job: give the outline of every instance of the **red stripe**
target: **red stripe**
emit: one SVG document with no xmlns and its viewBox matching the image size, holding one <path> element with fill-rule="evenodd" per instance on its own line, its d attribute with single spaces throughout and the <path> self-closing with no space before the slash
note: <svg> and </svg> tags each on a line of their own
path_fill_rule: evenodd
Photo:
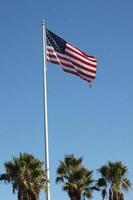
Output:
<svg viewBox="0 0 133 200">
<path fill-rule="evenodd" d="M 51 52 L 55 52 L 55 50 L 51 48 L 47 48 L 47 51 Z"/>
<path fill-rule="evenodd" d="M 58 61 L 55 63 L 60 64 L 60 63 L 66 65 L 68 67 L 73 68 L 72 64 L 71 63 L 69 64 L 70 63 L 65 63 L 59 59 L 59 61 L 58 60 L 56 56 L 52 55 L 48 55 L 49 57 L 50 62 L 51 61 L 53 60 L 50 60 L 50 58 L 54 58 Z M 61 59 L 66 60 L 64 58 Z M 59 56 L 57 57 L 59 58 Z"/>
<path fill-rule="evenodd" d="M 93 81 L 89 80 L 88 80 L 82 77 L 76 72 L 70 71 L 66 69 L 62 68 L 64 72 L 65 71 L 67 73 L 69 73 L 77 76 L 89 82 L 90 83 Z M 50 61 L 51 63 L 58 64 L 56 61 Z"/>
<path fill-rule="evenodd" d="M 67 48 L 70 52 L 61 53 L 55 51 L 55 50 L 48 46 L 47 51 L 51 53 L 51 52 L 56 54 L 54 55 L 53 53 L 52 55 L 48 53 L 47 54 L 48 61 L 52 62 L 53 63 L 61 65 L 63 70 L 68 73 L 70 73 L 76 75 L 90 83 L 91 83 L 94 78 L 95 80 L 96 72 L 96 71 L 88 67 L 94 67 L 96 70 L 96 64 L 90 63 L 91 62 L 96 62 L 96 61 L 95 57 L 91 56 L 88 55 L 76 48 L 70 45 L 71 47 L 68 47 L 68 45 L 66 45 L 66 50 Z M 82 69 L 87 71 L 88 73 L 91 72 L 95 74 L 93 75 L 86 74 L 86 72 L 83 72 L 79 70 L 80 69 Z M 78 61 L 82 63 L 80 64 L 79 64 L 75 61 Z M 82 65 L 83 64 L 87 65 L 88 68 Z M 63 67 L 67 67 L 69 69 L 64 69 Z M 70 60 L 70 58 L 74 59 L 74 61 Z M 69 57 L 68 58 L 64 57 L 65 55 Z M 82 60 L 82 58 L 87 60 L 86 61 Z M 72 47 L 75 48 L 75 50 L 71 48 Z M 75 55 L 71 54 L 73 53 L 77 54 Z M 88 56 L 91 58 L 93 58 L 92 59 L 89 59 Z M 75 71 L 71 71 L 72 68 Z M 76 51 L 76 49 L 78 50 L 79 52 Z M 65 61 L 66 61 L 66 63 L 62 62 Z M 52 58 L 54 59 L 56 60 L 52 60 Z M 91 60 L 93 59 L 94 59 L 95 60 Z M 59 58 L 59 62 L 58 60 Z M 80 68 L 78 69 L 76 68 Z M 89 79 L 91 80 L 88 80 Z"/>
<path fill-rule="evenodd" d="M 74 67 L 71 65 L 73 64 L 65 63 L 64 62 L 59 60 L 58 62 L 58 60 L 56 61 L 51 60 L 50 58 L 53 58 L 58 59 L 56 57 L 52 56 L 50 56 L 48 61 L 53 62 L 60 65 L 61 64 L 64 66 L 74 69 Z M 77 69 L 75 69 L 75 70 L 76 70 Z"/>
<path fill-rule="evenodd" d="M 87 77 L 91 79 L 95 79 L 96 76 L 91 75 L 87 74 L 84 72 L 80 71 L 76 69 L 80 74 Z"/>
<path fill-rule="evenodd" d="M 52 62 L 56 64 L 60 64 L 66 67 L 68 67 L 72 69 L 76 69 L 74 70 L 78 72 L 77 73 L 78 75 L 82 75 L 91 79 L 95 79 L 95 76 L 87 74 L 86 73 L 74 68 L 71 64 L 65 63 L 59 60 L 61 62 L 58 62 L 58 59 L 57 61 L 49 60 Z M 56 58 L 57 59 L 57 58 L 53 56 L 50 58 Z M 72 71 L 69 72 L 72 73 Z M 64 69 L 63 68 L 63 70 L 64 70 Z M 77 72 L 75 72 L 75 73 L 76 73 Z"/>
<path fill-rule="evenodd" d="M 67 43 L 66 45 L 66 49 L 67 48 L 75 53 L 79 54 L 80 55 L 86 57 L 84 58 L 88 57 L 86 58 L 90 59 L 90 61 L 95 61 L 96 63 L 96 58 L 93 56 L 87 54 L 76 47 L 75 47 L 72 45 Z M 77 50 L 80 52 L 75 51 Z M 67 46 L 67 44 L 68 44 L 68 45 Z M 72 48 L 71 49 L 71 47 L 72 47 Z"/>
<path fill-rule="evenodd" d="M 88 59 L 85 57 L 88 61 L 88 62 L 83 60 L 79 58 L 78 54 L 74 56 L 74 55 L 65 51 L 65 54 L 83 63 L 87 65 L 89 65 L 96 68 L 96 64 L 94 64 L 90 63 Z M 84 58 L 83 55 L 82 57 Z"/>
<path fill-rule="evenodd" d="M 62 70 L 68 73 L 70 73 L 76 75 L 81 78 L 83 78 L 76 72 L 70 71 L 66 69 L 64 69 Z"/>
<path fill-rule="evenodd" d="M 83 79 L 84 80 L 88 81 L 90 84 L 92 81 L 93 80 L 88 80 L 82 77 L 78 74 L 73 72 L 68 71 L 70 70 L 63 69 L 65 72 L 73 74 Z"/>
<path fill-rule="evenodd" d="M 48 52 L 53 53 L 51 52 L 56 53 L 58 53 L 57 57 L 58 55 L 59 57 L 59 53 L 63 58 L 63 55 L 66 55 L 73 58 L 74 59 L 80 61 L 81 62 L 84 64 L 86 64 L 88 66 L 93 67 L 93 66 L 90 66 L 93 64 L 90 63 L 89 65 L 89 62 L 83 61 L 83 60 L 79 58 L 78 60 L 76 56 L 76 59 L 75 59 L 75 55 L 74 57 L 73 55 L 68 53 L 69 52 L 65 52 L 65 54 L 62 54 L 57 52 L 52 49 L 47 49 Z M 64 57 L 64 59 L 68 60 L 69 59 Z M 96 69 L 96 64 L 94 67 L 95 67 Z M 89 60 L 86 58 L 85 58 L 85 59 Z M 48 55 L 49 55 L 49 54 L 48 53 Z M 82 55 L 82 57 L 83 57 L 83 56 Z M 74 61 L 73 60 L 73 62 L 74 62 Z"/>
<path fill-rule="evenodd" d="M 65 54 L 69 56 L 69 57 L 73 57 L 72 58 L 77 60 L 87 65 L 91 65 L 89 66 L 97 68 L 96 67 L 96 62 L 95 64 L 91 63 L 90 64 L 90 60 L 92 62 L 95 62 L 93 61 L 88 59 L 88 57 L 82 55 L 77 53 L 77 52 L 74 52 L 74 53 L 78 54 L 76 55 L 78 56 L 75 56 L 72 54 L 65 51 Z M 54 49 L 48 48 L 46 49 L 50 52 L 56 52 Z M 85 61 L 81 59 L 80 59 L 78 55 L 79 55 L 86 59 L 88 60 L 86 61 Z M 65 47 L 69 50 L 71 50 L 73 52 L 73 51 L 70 49 L 67 47 L 69 46 Z M 63 55 L 63 54 L 62 53 L 62 55 Z M 87 61 L 88 61 L 88 62 L 87 63 Z"/>
<path fill-rule="evenodd" d="M 75 62 L 70 60 L 67 58 L 63 57 L 58 54 L 58 56 L 57 54 L 58 58 L 63 59 L 63 60 L 71 62 L 72 64 L 76 66 L 89 72 L 95 73 L 96 75 L 96 71 L 92 69 L 88 68 L 85 67 Z M 52 54 L 53 55 L 49 54 L 48 55 L 49 57 L 56 58 L 56 56 Z M 62 55 L 62 54 L 61 53 L 61 55 Z M 88 65 L 88 67 L 89 67 L 89 66 Z"/>
</svg>

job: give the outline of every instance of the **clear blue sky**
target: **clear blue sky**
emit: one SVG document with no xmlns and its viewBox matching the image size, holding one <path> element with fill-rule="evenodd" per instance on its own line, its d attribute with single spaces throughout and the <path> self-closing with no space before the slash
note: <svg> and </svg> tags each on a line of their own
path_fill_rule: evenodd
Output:
<svg viewBox="0 0 133 200">
<path fill-rule="evenodd" d="M 44 16 L 48 28 L 69 42 L 74 44 L 84 51 L 97 57 L 98 62 L 97 77 L 91 89 L 86 82 L 75 76 L 62 71 L 59 66 L 48 63 L 48 97 L 49 131 L 50 159 L 51 181 L 51 200 L 67 200 L 68 196 L 62 191 L 61 186 L 55 184 L 56 169 L 58 165 L 58 160 L 62 160 L 65 154 L 69 154 L 73 153 L 77 156 L 83 156 L 85 165 L 90 169 L 95 170 L 108 161 L 121 161 L 130 168 L 128 177 L 133 183 L 133 160 L 132 156 L 133 150 L 133 80 L 132 76 L 133 72 L 133 28 L 132 24 L 133 16 L 133 0 L 81 0 L 75 1 L 51 0 L 11 0 L 1 0 L 0 11 L 0 137 L 0 173 L 4 172 L 3 163 L 11 159 L 13 154 L 17 156 L 20 152 L 25 152 L 32 153 L 43 161 L 44 157 L 43 112 L 42 73 L 42 32 L 41 21 Z M 16 200 L 17 196 L 13 195 L 10 186 L 0 183 L 0 198 L 4 200 Z M 125 195 L 125 200 L 132 200 L 133 193 L 132 191 Z M 97 200 L 101 199 L 100 194 L 94 192 L 94 199 Z M 45 199 L 42 193 L 40 200 Z M 94 173 L 94 177 L 97 178 L 97 173 Z"/>
</svg>

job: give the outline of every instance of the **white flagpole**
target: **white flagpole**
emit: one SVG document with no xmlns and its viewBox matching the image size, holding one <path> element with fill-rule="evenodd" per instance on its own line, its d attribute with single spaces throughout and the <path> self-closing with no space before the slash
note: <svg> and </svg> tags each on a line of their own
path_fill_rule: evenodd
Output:
<svg viewBox="0 0 133 200">
<path fill-rule="evenodd" d="M 47 71 L 46 64 L 46 33 L 45 22 L 43 18 L 43 80 L 44 96 L 44 116 L 45 120 L 44 124 L 44 128 L 45 134 L 44 132 L 45 146 L 45 166 L 47 182 L 46 183 L 46 200 L 50 200 L 50 177 L 49 160 L 49 152 L 48 135 L 48 111 L 47 106 L 48 108 L 47 103 L 47 82 L 46 69 Z"/>
</svg>

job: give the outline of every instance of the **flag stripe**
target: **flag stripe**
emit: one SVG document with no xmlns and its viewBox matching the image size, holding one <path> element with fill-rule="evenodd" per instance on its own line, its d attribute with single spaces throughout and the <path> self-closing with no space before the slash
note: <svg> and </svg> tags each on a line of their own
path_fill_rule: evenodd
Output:
<svg viewBox="0 0 133 200">
<path fill-rule="evenodd" d="M 77 57 L 80 61 L 93 66 L 93 64 L 95 68 L 96 66 L 96 61 L 92 60 L 94 61 L 90 60 L 89 62 L 88 57 L 86 58 L 83 54 L 83 56 L 78 54 L 73 51 L 70 51 L 70 50 L 67 46 L 66 44 L 65 54 L 66 52 L 69 54 L 67 55 L 77 59 Z M 47 46 L 47 47 L 49 50 L 50 51 L 55 51 L 53 47 L 52 49 L 51 46 Z"/>
<path fill-rule="evenodd" d="M 85 67 L 85 69 L 81 66 L 77 64 L 75 66 L 75 63 L 74 63 L 70 61 L 70 62 L 67 60 L 66 60 L 59 55 L 59 54 L 58 52 L 58 57 L 61 59 L 57 59 L 57 56 L 53 54 L 51 55 L 49 55 L 49 57 L 50 59 L 48 60 L 57 60 L 58 64 L 61 64 L 59 62 L 63 63 L 68 64 L 69 67 L 73 67 L 73 68 L 81 73 L 83 73 L 85 75 L 86 74 L 93 78 L 95 78 L 95 73 L 90 72 L 89 70 L 87 71 Z"/>
<path fill-rule="evenodd" d="M 83 56 L 78 55 L 78 54 L 71 51 L 66 48 L 65 53 L 67 55 L 71 57 L 84 63 L 90 66 L 95 67 L 96 67 L 96 63 L 89 60 Z"/>
<path fill-rule="evenodd" d="M 65 59 L 63 60 L 69 61 L 75 65 L 73 66 L 77 66 L 80 67 L 80 68 L 92 73 L 96 73 L 96 68 L 94 68 L 90 66 L 88 67 L 89 66 L 83 63 L 78 61 L 78 60 L 71 58 L 71 57 L 64 54 L 59 53 L 55 51 L 50 51 L 52 50 L 48 51 L 47 49 L 48 55 L 50 57 L 52 57 L 53 54 L 53 56 L 57 56 L 61 59 Z"/>
<path fill-rule="evenodd" d="M 93 56 L 88 55 L 82 51 L 72 45 L 68 43 L 64 40 L 50 31 L 47 30 L 46 32 L 47 38 L 47 60 L 50 62 L 57 64 L 59 64 L 65 72 L 71 73 L 76 75 L 89 82 L 90 83 L 95 79 L 96 75 L 96 70 L 97 62 L 95 57 Z"/>
<path fill-rule="evenodd" d="M 78 73 L 79 75 L 80 73 L 83 79 L 84 77 L 85 76 L 86 76 L 93 79 L 95 78 L 95 73 L 94 75 L 87 72 L 88 71 L 82 70 L 80 70 L 82 69 L 75 66 L 71 64 L 73 63 L 63 60 L 65 59 L 59 59 L 55 56 L 53 54 L 51 58 L 50 56 L 48 60 L 51 61 L 53 61 L 62 66 L 68 67 L 67 70 L 69 67 L 70 71 L 74 71 Z"/>
<path fill-rule="evenodd" d="M 71 73 L 78 76 L 79 77 L 89 82 L 90 83 L 92 83 L 92 79 L 90 79 L 87 77 L 84 78 L 82 77 L 78 74 L 72 71 L 70 72 L 69 70 L 65 69 L 62 70 L 66 71 L 64 72 Z"/>
<path fill-rule="evenodd" d="M 64 67 L 68 67 L 66 69 L 70 71 L 70 72 L 73 71 L 79 75 L 81 76 L 79 77 L 85 78 L 86 77 L 90 79 L 94 79 L 96 77 L 92 75 L 91 75 L 88 73 L 84 71 L 80 71 L 82 70 L 80 68 L 74 69 L 76 68 L 72 67 L 72 64 L 61 59 L 59 59 L 53 56 L 54 57 L 50 57 L 48 60 L 55 63 L 61 65 L 64 69 Z"/>
<path fill-rule="evenodd" d="M 90 83 L 92 83 L 92 79 L 91 79 L 87 77 L 83 77 L 85 78 L 81 77 L 82 76 L 78 74 L 75 70 L 71 68 L 71 71 L 69 67 L 68 69 L 67 67 L 62 65 L 62 68 L 65 72 L 74 74 L 75 75 L 76 75 L 81 78 L 86 80 Z M 56 61 L 52 60 L 50 60 L 50 61 L 52 63 L 61 65 Z"/>
<path fill-rule="evenodd" d="M 72 45 L 67 43 L 66 46 L 68 49 L 80 55 L 85 57 L 86 59 L 86 56 L 89 60 L 94 61 L 96 62 L 96 58 L 92 56 L 88 55 L 82 51 Z"/>
</svg>

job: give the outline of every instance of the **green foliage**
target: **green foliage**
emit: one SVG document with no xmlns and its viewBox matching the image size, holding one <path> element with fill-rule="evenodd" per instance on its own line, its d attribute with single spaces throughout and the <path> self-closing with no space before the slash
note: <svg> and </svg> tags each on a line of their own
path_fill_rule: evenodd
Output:
<svg viewBox="0 0 133 200">
<path fill-rule="evenodd" d="M 131 187 L 131 183 L 127 176 L 128 168 L 120 162 L 109 162 L 105 165 L 101 166 L 98 171 L 101 176 L 97 181 L 93 181 L 93 171 L 87 169 L 83 164 L 83 157 L 77 158 L 73 155 L 66 155 L 63 161 L 59 161 L 59 165 L 57 171 L 56 183 L 62 183 L 63 191 L 67 192 L 71 200 L 81 200 L 86 198 L 90 199 L 92 196 L 94 190 L 101 191 L 102 198 L 105 200 L 105 197 L 108 196 L 110 200 L 124 200 L 124 196 L 123 192 L 128 191 Z M 46 175 L 42 167 L 43 163 L 32 155 L 26 153 L 22 154 L 20 153 L 19 157 L 13 157 L 12 160 L 5 163 L 5 173 L 0 175 L 0 180 L 2 180 L 6 183 L 11 183 L 12 185 L 13 193 L 17 192 L 18 196 L 18 200 L 39 200 L 39 195 L 40 191 L 46 189 Z"/>
<path fill-rule="evenodd" d="M 0 175 L 0 180 L 2 180 L 6 183 L 12 183 L 13 193 L 17 192 L 18 194 L 18 200 L 38 200 L 40 191 L 42 188 L 44 191 L 46 184 L 46 178 L 44 170 L 42 168 L 43 163 L 38 159 L 33 156 L 33 155 L 25 153 L 23 154 L 20 153 L 19 157 L 13 157 L 12 161 L 9 161 L 5 163 L 5 170 L 6 170 L 5 174 Z"/>
<path fill-rule="evenodd" d="M 82 163 L 83 159 L 81 157 L 79 158 L 75 158 L 74 155 L 68 155 L 64 157 L 64 161 L 60 161 L 57 171 L 56 183 L 60 183 L 59 182 L 63 184 L 63 190 L 67 192 L 71 200 L 79 200 L 85 197 L 90 198 L 92 197 L 93 188 L 93 184 L 94 180 L 92 178 L 93 172 L 84 167 Z"/>
<path fill-rule="evenodd" d="M 128 170 L 127 167 L 120 162 L 108 162 L 107 164 L 102 166 L 102 167 L 98 169 L 98 171 L 101 175 L 101 177 L 97 182 L 97 186 L 100 188 L 102 188 L 102 195 L 103 199 L 104 199 L 107 193 L 107 188 L 109 188 L 109 192 L 108 190 L 109 196 L 109 200 L 124 200 L 123 190 L 124 191 L 128 191 L 131 186 L 131 182 L 126 178 Z"/>
</svg>

